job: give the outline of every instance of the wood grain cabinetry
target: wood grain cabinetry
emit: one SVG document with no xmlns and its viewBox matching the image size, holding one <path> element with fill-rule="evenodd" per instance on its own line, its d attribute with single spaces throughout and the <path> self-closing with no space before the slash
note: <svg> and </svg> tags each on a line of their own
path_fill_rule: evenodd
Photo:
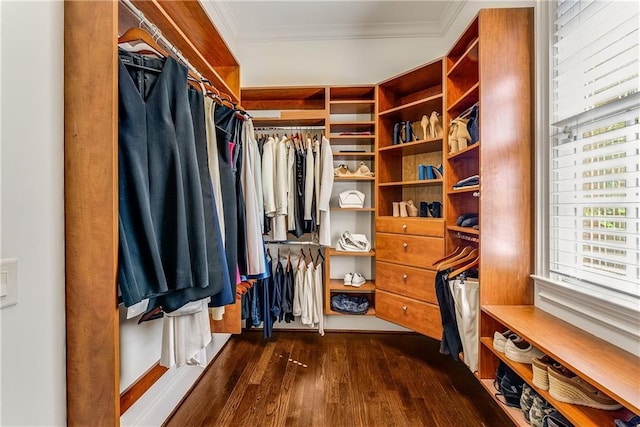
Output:
<svg viewBox="0 0 640 427">
<path fill-rule="evenodd" d="M 385 290 L 377 295 L 377 316 L 434 338 L 441 338 L 440 316 L 434 289 L 435 270 L 432 264 L 445 254 L 444 218 L 424 217 L 393 217 L 393 203 L 412 200 L 418 210 L 421 203 L 443 203 L 443 179 L 436 177 L 432 179 L 420 179 L 419 165 L 438 167 L 443 164 L 444 125 L 441 121 L 444 99 L 443 82 L 444 64 L 442 58 L 432 62 L 387 80 L 378 85 L 379 111 L 378 115 L 377 164 L 377 200 L 376 231 L 377 253 L 376 261 L 377 289 Z M 429 131 L 424 135 L 402 141 L 395 134 L 401 123 L 418 122 L 418 127 L 424 115 L 429 119 L 434 111 L 440 118 L 441 128 L 435 136 Z"/>
</svg>

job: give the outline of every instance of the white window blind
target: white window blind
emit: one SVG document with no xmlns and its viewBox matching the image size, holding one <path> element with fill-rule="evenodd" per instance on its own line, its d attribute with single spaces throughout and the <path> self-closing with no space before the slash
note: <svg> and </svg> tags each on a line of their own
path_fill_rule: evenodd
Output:
<svg viewBox="0 0 640 427">
<path fill-rule="evenodd" d="M 552 46 L 550 185 L 549 212 L 549 267 L 551 278 L 568 284 L 604 287 L 633 296 L 640 296 L 640 110 L 639 43 L 640 1 L 565 0 L 555 3 Z"/>
</svg>

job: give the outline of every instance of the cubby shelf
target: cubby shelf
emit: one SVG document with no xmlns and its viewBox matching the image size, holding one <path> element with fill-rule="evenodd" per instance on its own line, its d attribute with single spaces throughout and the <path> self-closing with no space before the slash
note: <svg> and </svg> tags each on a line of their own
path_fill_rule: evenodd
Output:
<svg viewBox="0 0 640 427">
<path fill-rule="evenodd" d="M 349 314 L 337 312 L 327 308 L 326 313 L 328 315 L 349 316 L 361 316 L 363 315 L 354 314 Z M 366 314 L 363 314 L 366 316 L 376 316 L 375 308 L 371 304 Z"/>
<path fill-rule="evenodd" d="M 480 235 L 480 231 L 470 227 L 452 226 L 448 226 L 447 229 L 448 231 L 464 233 L 470 235 L 478 236 Z"/>
<path fill-rule="evenodd" d="M 334 182 L 351 181 L 374 181 L 376 177 L 362 176 L 335 176 L 334 178 Z"/>
<path fill-rule="evenodd" d="M 496 394 L 497 392 L 491 379 L 481 379 L 480 382 L 482 385 L 493 398 L 501 407 L 508 417 L 513 421 L 516 426 L 521 427 L 527 427 L 531 425 L 527 422 L 521 410 L 517 408 L 507 406 L 497 398 Z"/>
<path fill-rule="evenodd" d="M 330 101 L 329 106 L 330 114 L 372 114 L 375 110 L 375 100 L 340 100 L 338 101 Z"/>
<path fill-rule="evenodd" d="M 447 194 L 450 195 L 462 194 L 471 193 L 478 191 L 479 191 L 479 185 L 476 185 L 472 186 L 462 187 L 459 189 L 452 189 L 447 191 Z"/>
<path fill-rule="evenodd" d="M 332 211 L 338 211 L 357 212 L 374 212 L 376 208 L 347 208 L 333 207 L 329 209 Z"/>
<path fill-rule="evenodd" d="M 374 257 L 375 255 L 375 250 L 371 250 L 367 252 L 344 251 L 339 251 L 333 248 L 328 248 L 328 252 L 330 256 L 345 256 L 368 257 Z"/>
<path fill-rule="evenodd" d="M 406 116 L 416 112 L 420 112 L 420 117 L 424 114 L 430 115 L 432 110 L 440 110 L 442 103 L 442 93 L 438 93 L 438 94 L 416 100 L 412 102 L 388 109 L 379 113 L 379 118 L 387 118 L 391 116 L 395 117 L 396 116 L 401 117 L 403 112 L 405 116 Z"/>
<path fill-rule="evenodd" d="M 459 113 L 463 111 L 467 108 L 471 106 L 479 100 L 479 83 L 476 83 L 467 90 L 446 109 L 452 117 L 456 117 Z"/>
<path fill-rule="evenodd" d="M 468 48 L 453 66 L 451 66 L 447 74 L 448 77 L 453 77 L 457 75 L 463 75 L 469 73 L 469 64 L 473 64 L 475 67 L 477 75 L 478 48 L 479 40 L 475 39 L 469 46 Z"/>
<path fill-rule="evenodd" d="M 375 152 L 346 152 L 334 151 L 333 156 L 334 160 L 339 159 L 347 159 L 345 160 L 354 159 L 366 159 L 375 157 Z"/>
<path fill-rule="evenodd" d="M 348 286 L 344 285 L 343 279 L 329 279 L 329 287 L 332 292 L 357 293 L 371 293 L 375 292 L 375 282 L 371 280 L 367 280 L 365 284 L 359 287 L 352 286 Z"/>
</svg>

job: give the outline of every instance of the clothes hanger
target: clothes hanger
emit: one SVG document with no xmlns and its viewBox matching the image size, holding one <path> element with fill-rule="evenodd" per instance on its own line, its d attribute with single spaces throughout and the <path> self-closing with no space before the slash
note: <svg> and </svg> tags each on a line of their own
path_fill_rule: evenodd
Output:
<svg viewBox="0 0 640 427">
<path fill-rule="evenodd" d="M 437 264 L 436 268 L 439 272 L 455 266 L 459 260 L 463 259 L 471 253 L 475 249 L 471 246 L 465 246 L 460 252 L 459 254 Z"/>
<path fill-rule="evenodd" d="M 454 256 L 458 255 L 463 248 L 463 246 L 459 245 L 454 249 L 454 251 L 442 258 L 436 261 L 431 265 L 434 266 L 444 261 L 453 257 Z"/>
<path fill-rule="evenodd" d="M 321 258 L 323 262 L 325 261 L 325 257 L 322 254 L 321 250 L 318 247 L 318 254 L 316 258 L 315 263 L 316 266 L 320 265 L 319 262 L 319 261 Z"/>
<path fill-rule="evenodd" d="M 450 273 L 448 277 L 450 278 L 454 278 L 468 270 L 478 265 L 479 263 L 479 257 L 475 257 L 470 263 L 466 264 L 461 267 Z"/>
<path fill-rule="evenodd" d="M 122 35 L 118 37 L 118 44 L 129 43 L 134 45 L 140 43 L 144 43 L 154 50 L 159 54 L 165 57 L 169 57 L 169 53 L 159 45 L 151 34 L 145 30 L 141 28 L 137 27 L 132 27 L 126 31 Z"/>
<path fill-rule="evenodd" d="M 305 258 L 305 256 L 304 252 L 302 248 L 300 248 L 300 254 L 298 260 L 297 267 L 295 268 L 299 269 L 301 261 Z M 305 261 L 306 263 L 306 260 Z"/>
<path fill-rule="evenodd" d="M 269 259 L 269 261 L 272 261 L 273 260 L 271 255 L 270 253 L 270 249 L 267 247 L 266 249 L 267 255 Z"/>
<path fill-rule="evenodd" d="M 471 262 L 475 258 L 479 256 L 477 249 L 473 248 L 464 256 L 451 261 L 442 263 L 438 267 L 440 272 L 447 269 L 455 268 L 463 264 Z"/>
</svg>

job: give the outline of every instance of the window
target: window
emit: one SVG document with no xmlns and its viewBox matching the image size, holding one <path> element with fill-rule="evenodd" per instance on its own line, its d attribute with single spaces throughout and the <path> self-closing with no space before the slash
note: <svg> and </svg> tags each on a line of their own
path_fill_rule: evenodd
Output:
<svg viewBox="0 0 640 427">
<path fill-rule="evenodd" d="M 597 295 L 611 303 L 626 303 L 626 308 L 640 312 L 640 112 L 639 40 L 640 2 L 633 1 L 564 0 L 552 4 L 550 27 L 549 123 L 547 196 L 545 202 L 547 208 L 545 265 L 538 278 L 565 288 L 564 299 L 567 289 L 589 295 Z M 640 333 L 635 323 L 631 329 L 640 339 Z M 581 311 L 574 305 L 574 312 Z"/>
</svg>

